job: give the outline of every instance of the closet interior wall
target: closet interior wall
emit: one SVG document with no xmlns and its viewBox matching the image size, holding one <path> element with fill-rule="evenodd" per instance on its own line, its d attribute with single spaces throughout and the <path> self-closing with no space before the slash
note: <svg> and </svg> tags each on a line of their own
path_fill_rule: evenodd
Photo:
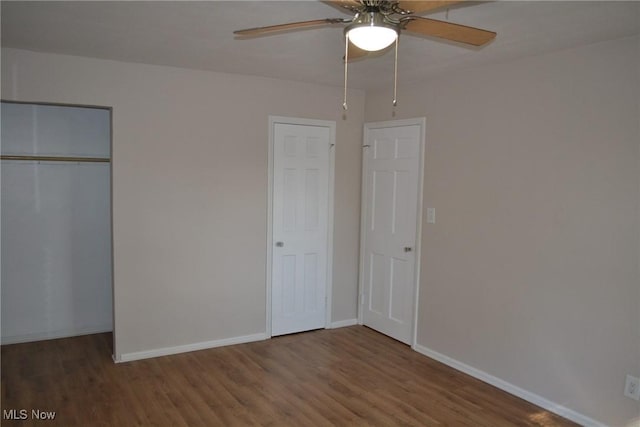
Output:
<svg viewBox="0 0 640 427">
<path fill-rule="evenodd" d="M 28 103 L 2 102 L 1 109 L 1 281 L 1 318 L 2 344 L 31 341 L 109 331 L 113 329 L 111 223 L 111 170 L 110 166 L 111 138 L 111 109 Z"/>
</svg>

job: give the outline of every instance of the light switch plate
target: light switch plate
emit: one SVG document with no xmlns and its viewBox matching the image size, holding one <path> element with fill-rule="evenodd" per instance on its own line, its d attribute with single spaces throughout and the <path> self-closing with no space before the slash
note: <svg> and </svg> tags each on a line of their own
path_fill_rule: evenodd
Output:
<svg viewBox="0 0 640 427">
<path fill-rule="evenodd" d="M 435 224 L 436 221 L 435 216 L 435 208 L 427 208 L 427 223 L 431 224 Z"/>
<path fill-rule="evenodd" d="M 640 400 L 640 378 L 631 375 L 627 375 L 626 377 L 624 395 L 635 400 Z"/>
</svg>

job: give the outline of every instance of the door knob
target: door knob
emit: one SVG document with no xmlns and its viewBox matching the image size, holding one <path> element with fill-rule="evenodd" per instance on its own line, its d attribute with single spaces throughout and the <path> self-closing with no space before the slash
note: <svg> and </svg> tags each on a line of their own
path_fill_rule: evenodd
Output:
<svg viewBox="0 0 640 427">
<path fill-rule="evenodd" d="M 280 241 L 279 241 L 275 243 L 275 246 L 278 247 L 282 247 L 284 246 L 284 242 Z"/>
<path fill-rule="evenodd" d="M 404 252 L 410 252 L 412 251 L 412 247 L 404 247 Z"/>
</svg>

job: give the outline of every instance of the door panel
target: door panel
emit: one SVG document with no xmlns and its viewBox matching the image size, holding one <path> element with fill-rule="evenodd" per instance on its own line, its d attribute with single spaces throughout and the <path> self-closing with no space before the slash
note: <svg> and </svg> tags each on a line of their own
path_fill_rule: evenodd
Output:
<svg viewBox="0 0 640 427">
<path fill-rule="evenodd" d="M 415 247 L 417 240 L 417 225 L 421 129 L 419 125 L 367 128 L 365 132 L 365 143 L 370 149 L 365 150 L 364 169 L 364 225 L 363 247 L 364 255 L 363 278 L 362 319 L 364 324 L 403 342 L 410 343 L 412 337 L 415 299 L 416 271 Z"/>
<path fill-rule="evenodd" d="M 274 127 L 273 194 L 273 237 L 274 247 L 272 253 L 272 335 L 280 335 L 325 327 L 326 321 L 326 302 L 328 231 L 329 159 L 330 129 L 322 126 L 307 126 L 276 123 Z"/>
</svg>

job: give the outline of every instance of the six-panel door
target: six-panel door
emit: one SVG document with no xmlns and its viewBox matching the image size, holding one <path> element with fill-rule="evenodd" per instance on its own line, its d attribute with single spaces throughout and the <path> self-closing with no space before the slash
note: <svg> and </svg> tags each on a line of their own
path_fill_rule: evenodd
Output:
<svg viewBox="0 0 640 427">
<path fill-rule="evenodd" d="M 273 170 L 273 235 L 272 266 L 272 335 L 279 335 L 326 327 L 326 299 L 328 227 L 329 161 L 330 128 L 326 127 L 284 124 L 276 123 L 274 127 Z"/>
<path fill-rule="evenodd" d="M 368 128 L 365 134 L 366 142 L 364 169 L 364 197 L 365 223 L 363 241 L 363 285 L 362 318 L 364 324 L 407 344 L 411 344 L 415 293 L 415 252 L 418 205 L 419 161 L 421 141 L 419 125 Z"/>
</svg>

